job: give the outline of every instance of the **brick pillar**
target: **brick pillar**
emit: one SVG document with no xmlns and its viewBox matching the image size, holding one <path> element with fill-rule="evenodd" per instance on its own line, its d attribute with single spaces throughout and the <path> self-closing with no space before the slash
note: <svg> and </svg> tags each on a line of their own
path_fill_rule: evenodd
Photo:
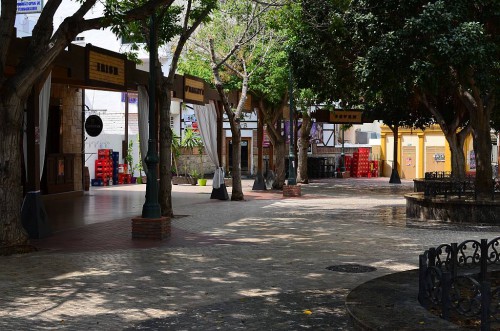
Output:
<svg viewBox="0 0 500 331">
<path fill-rule="evenodd" d="M 171 219 L 167 217 L 163 217 L 154 219 L 138 217 L 132 219 L 132 239 L 145 239 L 162 240 L 170 237 L 171 231 Z"/>
<path fill-rule="evenodd" d="M 286 197 L 300 197 L 301 195 L 301 186 L 299 185 L 284 185 L 283 188 L 283 196 Z"/>
</svg>

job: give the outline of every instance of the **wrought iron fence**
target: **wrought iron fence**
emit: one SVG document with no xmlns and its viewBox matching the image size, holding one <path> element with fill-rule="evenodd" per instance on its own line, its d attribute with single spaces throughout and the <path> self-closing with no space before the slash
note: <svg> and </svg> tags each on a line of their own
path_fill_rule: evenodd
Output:
<svg viewBox="0 0 500 331">
<path fill-rule="evenodd" d="M 426 308 L 437 312 L 443 319 L 450 320 L 455 318 L 474 320 L 481 324 L 481 330 L 500 329 L 500 287 L 496 283 L 499 279 L 492 279 L 496 282 L 491 281 L 491 270 L 500 271 L 500 236 L 489 241 L 487 239 L 475 240 L 468 240 L 461 243 L 442 244 L 437 247 L 426 250 L 419 258 L 419 289 L 418 300 Z"/>
<path fill-rule="evenodd" d="M 471 175 L 468 175 L 464 177 L 452 177 L 450 172 L 425 172 L 425 179 L 418 179 L 414 180 L 414 192 L 423 192 L 425 197 L 434 197 L 441 196 L 445 198 L 456 197 L 460 199 L 466 197 L 476 199 L 475 176 Z M 500 192 L 500 178 L 495 176 L 491 198 L 495 201 L 495 195 Z"/>
</svg>

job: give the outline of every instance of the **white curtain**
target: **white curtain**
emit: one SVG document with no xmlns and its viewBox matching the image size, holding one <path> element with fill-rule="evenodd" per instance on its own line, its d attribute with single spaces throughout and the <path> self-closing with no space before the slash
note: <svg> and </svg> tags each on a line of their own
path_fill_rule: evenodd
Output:
<svg viewBox="0 0 500 331">
<path fill-rule="evenodd" d="M 217 151 L 217 116 L 215 106 L 213 102 L 211 102 L 204 106 L 198 105 L 194 105 L 194 109 L 203 143 L 206 151 L 211 160 L 215 166 L 216 169 L 214 174 L 213 183 L 213 188 L 220 188 L 220 185 L 224 183 L 224 171 L 222 167 L 220 167 Z"/>
<path fill-rule="evenodd" d="M 49 111 L 50 100 L 51 88 L 51 74 L 50 72 L 40 92 L 39 97 L 39 126 L 40 148 L 39 152 L 40 158 L 40 179 L 41 179 L 43 172 L 45 157 L 45 153 L 47 136 L 47 132 Z"/>
<path fill-rule="evenodd" d="M 140 162 L 142 163 L 145 174 L 147 170 L 147 165 L 145 164 L 144 159 L 146 157 L 148 149 L 149 131 L 149 98 L 148 93 L 145 86 L 140 85 L 138 88 L 138 121 L 140 141 L 140 147 L 141 158 Z"/>
</svg>

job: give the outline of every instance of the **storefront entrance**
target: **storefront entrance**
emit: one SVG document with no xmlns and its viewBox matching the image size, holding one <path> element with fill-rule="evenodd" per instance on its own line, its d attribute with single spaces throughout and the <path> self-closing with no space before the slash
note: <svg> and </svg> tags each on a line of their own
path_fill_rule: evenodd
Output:
<svg viewBox="0 0 500 331">
<path fill-rule="evenodd" d="M 241 171 L 242 175 L 250 175 L 250 148 L 251 138 L 242 138 L 241 145 Z M 232 172 L 232 142 L 231 138 L 226 138 L 226 144 L 227 148 L 226 149 L 227 153 L 226 156 L 226 171 Z"/>
<path fill-rule="evenodd" d="M 415 146 L 403 146 L 402 149 L 402 178 L 407 179 L 412 179 L 416 178 L 416 150 Z"/>
</svg>

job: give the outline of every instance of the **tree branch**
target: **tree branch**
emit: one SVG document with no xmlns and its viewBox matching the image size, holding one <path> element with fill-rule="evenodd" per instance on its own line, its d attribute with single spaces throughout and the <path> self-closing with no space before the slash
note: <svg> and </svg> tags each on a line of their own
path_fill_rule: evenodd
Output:
<svg viewBox="0 0 500 331">
<path fill-rule="evenodd" d="M 15 36 L 15 31 L 14 27 L 16 15 L 17 1 L 13 0 L 2 0 L 0 5 L 1 10 L 0 19 L 0 39 L 5 42 L 0 44 L 0 84 L 2 84 L 4 80 L 4 75 L 6 66 L 7 56 L 11 42 L 11 41 Z"/>
</svg>

